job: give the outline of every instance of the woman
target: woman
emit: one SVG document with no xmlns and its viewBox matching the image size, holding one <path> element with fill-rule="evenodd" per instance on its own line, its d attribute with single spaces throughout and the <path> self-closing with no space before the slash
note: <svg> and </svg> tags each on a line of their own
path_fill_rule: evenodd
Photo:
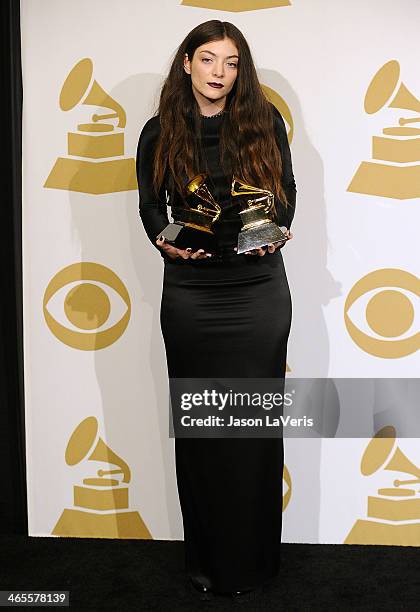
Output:
<svg viewBox="0 0 420 612">
<path fill-rule="evenodd" d="M 240 31 L 231 23 L 212 20 L 195 27 L 185 38 L 176 53 L 161 93 L 158 114 L 147 121 L 141 133 L 137 153 L 137 171 L 140 200 L 139 212 L 147 234 L 164 259 L 164 275 L 160 317 L 170 378 L 240 377 L 245 378 L 281 378 L 285 376 L 287 343 L 291 321 L 291 297 L 280 248 L 286 243 L 276 243 L 241 254 L 235 254 L 238 234 L 242 226 L 237 203 L 230 193 L 233 174 L 248 184 L 269 190 L 275 194 L 275 220 L 291 239 L 290 226 L 294 215 L 296 191 L 285 125 L 280 113 L 263 95 L 248 45 Z M 175 438 L 176 475 L 183 520 L 186 570 L 195 589 L 234 594 L 252 590 L 276 576 L 279 569 L 282 513 L 283 438 Z M 168 224 L 167 205 L 171 206 L 173 220 L 178 220 L 184 204 L 182 192 L 189 179 L 201 172 L 207 173 L 206 185 L 222 208 L 221 216 L 214 225 L 218 245 L 214 252 L 177 248 L 156 237 Z"/>
</svg>

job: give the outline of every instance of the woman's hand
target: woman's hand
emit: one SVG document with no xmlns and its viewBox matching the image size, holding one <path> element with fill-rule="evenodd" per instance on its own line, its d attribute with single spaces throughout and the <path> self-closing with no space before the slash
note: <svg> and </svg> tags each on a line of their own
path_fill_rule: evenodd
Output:
<svg viewBox="0 0 420 612">
<path fill-rule="evenodd" d="M 284 226 L 280 228 L 286 236 L 286 241 L 280 241 L 268 244 L 266 249 L 263 247 L 257 248 L 250 251 L 247 251 L 243 254 L 248 255 L 253 255 L 264 256 L 266 252 L 270 253 L 274 253 L 278 249 L 283 248 L 287 241 L 293 239 L 293 234 Z"/>
<path fill-rule="evenodd" d="M 170 258 L 175 259 L 181 257 L 184 259 L 201 259 L 211 257 L 211 253 L 206 253 L 203 248 L 193 252 L 191 248 L 183 249 L 179 249 L 173 246 L 166 242 L 163 235 L 160 240 L 157 238 L 156 243 Z"/>
</svg>

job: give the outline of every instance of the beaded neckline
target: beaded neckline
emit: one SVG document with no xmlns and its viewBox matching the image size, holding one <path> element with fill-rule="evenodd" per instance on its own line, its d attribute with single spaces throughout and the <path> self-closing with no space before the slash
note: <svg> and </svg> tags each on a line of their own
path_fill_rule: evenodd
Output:
<svg viewBox="0 0 420 612">
<path fill-rule="evenodd" d="M 222 115 L 226 112 L 225 110 L 221 110 L 221 111 L 215 114 L 216 115 L 207 116 L 203 115 L 200 113 L 201 118 L 206 119 L 210 119 L 221 116 Z"/>
</svg>

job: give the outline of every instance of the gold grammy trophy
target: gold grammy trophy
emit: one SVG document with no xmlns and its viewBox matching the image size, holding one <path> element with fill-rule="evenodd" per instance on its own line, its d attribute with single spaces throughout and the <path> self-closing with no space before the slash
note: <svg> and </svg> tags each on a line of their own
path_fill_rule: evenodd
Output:
<svg viewBox="0 0 420 612">
<path fill-rule="evenodd" d="M 380 469 L 385 470 L 402 472 L 415 477 L 405 480 L 395 479 L 392 487 L 379 488 L 377 495 L 368 497 L 368 509 L 367 513 L 371 520 L 357 520 L 346 539 L 344 543 L 353 544 L 371 544 L 420 546 L 420 498 L 418 485 L 420 484 L 420 468 L 411 462 L 396 444 L 396 429 L 392 426 L 386 426 L 377 432 L 366 448 L 361 461 L 361 473 L 367 477 Z M 410 487 L 417 485 L 414 489 Z M 409 487 L 400 485 L 410 485 Z"/>
<path fill-rule="evenodd" d="M 74 66 L 68 75 L 62 87 L 59 100 L 60 109 L 67 112 L 79 104 L 97 106 L 114 111 L 106 114 L 92 114 L 92 123 L 82 123 L 77 126 L 77 131 L 68 133 L 68 157 L 58 157 L 43 187 L 74 191 L 92 194 L 103 194 L 137 189 L 136 171 L 134 158 L 121 158 L 124 154 L 124 130 L 126 123 L 126 114 L 121 105 L 102 89 L 96 80 L 92 80 L 93 64 L 89 58 L 84 58 Z M 116 126 L 111 123 L 103 123 L 102 120 L 115 118 L 119 120 Z"/>
<path fill-rule="evenodd" d="M 72 434 L 66 448 L 65 459 L 67 464 L 72 466 L 78 464 L 83 460 L 101 462 L 116 465 L 117 469 L 106 470 L 102 469 L 97 470 L 97 477 L 83 478 L 83 485 L 75 485 L 73 489 L 74 504 L 77 508 L 65 508 L 52 532 L 52 535 L 80 537 L 107 537 L 153 539 L 149 531 L 138 512 L 128 510 L 129 505 L 128 496 L 128 487 L 121 484 L 130 482 L 131 476 L 130 469 L 126 462 L 109 448 L 101 438 L 97 436 L 98 424 L 96 417 L 87 417 L 76 428 Z M 123 479 L 106 477 L 122 473 Z"/>
<path fill-rule="evenodd" d="M 414 127 L 406 127 L 406 124 L 420 122 L 420 116 L 399 119 L 399 127 L 394 126 L 382 129 L 384 136 L 372 136 L 372 156 L 374 161 L 363 161 L 360 165 L 349 186 L 347 191 L 399 199 L 412 199 L 420 196 L 420 128 Z M 365 97 L 364 106 L 366 113 L 372 114 L 377 112 L 386 105 L 390 108 L 405 109 L 420 113 L 420 100 L 415 97 L 400 80 L 400 66 L 396 60 L 391 60 L 381 67 L 374 76 L 369 86 Z"/>
<path fill-rule="evenodd" d="M 189 181 L 185 187 L 187 202 L 185 207 L 181 213 L 181 219 L 169 224 L 158 234 L 157 239 L 163 234 L 167 242 L 180 249 L 191 247 L 194 251 L 202 248 L 206 251 L 214 251 L 216 247 L 216 238 L 212 228 L 213 224 L 217 221 L 221 213 L 221 207 L 214 199 L 205 182 L 207 175 L 202 173 L 195 176 Z"/>
<path fill-rule="evenodd" d="M 245 199 L 245 203 L 239 213 L 243 224 L 238 236 L 237 254 L 279 241 L 284 242 L 288 239 L 278 226 L 271 220 L 270 215 L 273 211 L 274 207 L 274 194 L 268 190 L 262 189 L 248 185 L 240 180 L 233 175 L 231 189 L 231 196 Z M 260 197 L 253 198 L 243 197 L 251 195 L 260 195 Z"/>
</svg>

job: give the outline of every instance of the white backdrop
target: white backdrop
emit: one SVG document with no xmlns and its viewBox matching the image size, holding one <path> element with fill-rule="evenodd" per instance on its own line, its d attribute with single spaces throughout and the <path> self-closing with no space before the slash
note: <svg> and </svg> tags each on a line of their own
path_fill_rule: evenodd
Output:
<svg viewBox="0 0 420 612">
<path fill-rule="evenodd" d="M 400 118 L 416 119 L 420 112 L 418 71 L 420 4 L 417 0 L 353 0 L 294 0 L 283 2 L 158 0 L 152 3 L 133 0 L 21 0 L 22 58 L 24 89 L 23 146 L 23 244 L 25 373 L 29 534 L 178 539 L 183 537 L 174 466 L 173 440 L 168 438 L 167 371 L 159 320 L 163 262 L 148 240 L 139 219 L 134 163 L 139 132 L 152 114 L 173 53 L 187 33 L 198 24 L 213 18 L 233 22 L 248 39 L 263 87 L 290 110 L 294 129 L 291 147 L 298 194 L 292 241 L 283 250 L 294 305 L 288 359 L 291 377 L 418 378 L 420 338 L 419 325 L 420 123 L 398 124 Z M 396 445 L 375 475 L 363 476 L 359 462 L 370 439 L 286 439 L 286 464 L 290 474 L 291 496 L 284 513 L 284 542 L 345 542 L 357 520 L 362 521 L 347 542 L 420 545 L 420 505 L 417 489 L 410 498 L 377 496 L 378 487 L 392 487 L 393 478 L 419 478 L 420 454 L 418 439 L 395 440 L 413 464 L 410 473 L 384 471 Z M 126 123 L 100 134 L 85 131 L 94 113 L 112 113 L 102 91 Z M 378 497 L 382 516 L 367 514 L 368 496 Z M 120 469 L 105 486 L 99 469 Z M 361 284 L 368 295 L 357 308 L 356 291 Z M 366 334 L 359 337 L 346 318 L 347 309 L 354 324 Z M 100 154 L 93 151 L 98 134 L 104 140 Z M 101 177 L 112 177 L 111 188 Z M 116 118 L 103 121 L 116 126 Z"/>
</svg>

